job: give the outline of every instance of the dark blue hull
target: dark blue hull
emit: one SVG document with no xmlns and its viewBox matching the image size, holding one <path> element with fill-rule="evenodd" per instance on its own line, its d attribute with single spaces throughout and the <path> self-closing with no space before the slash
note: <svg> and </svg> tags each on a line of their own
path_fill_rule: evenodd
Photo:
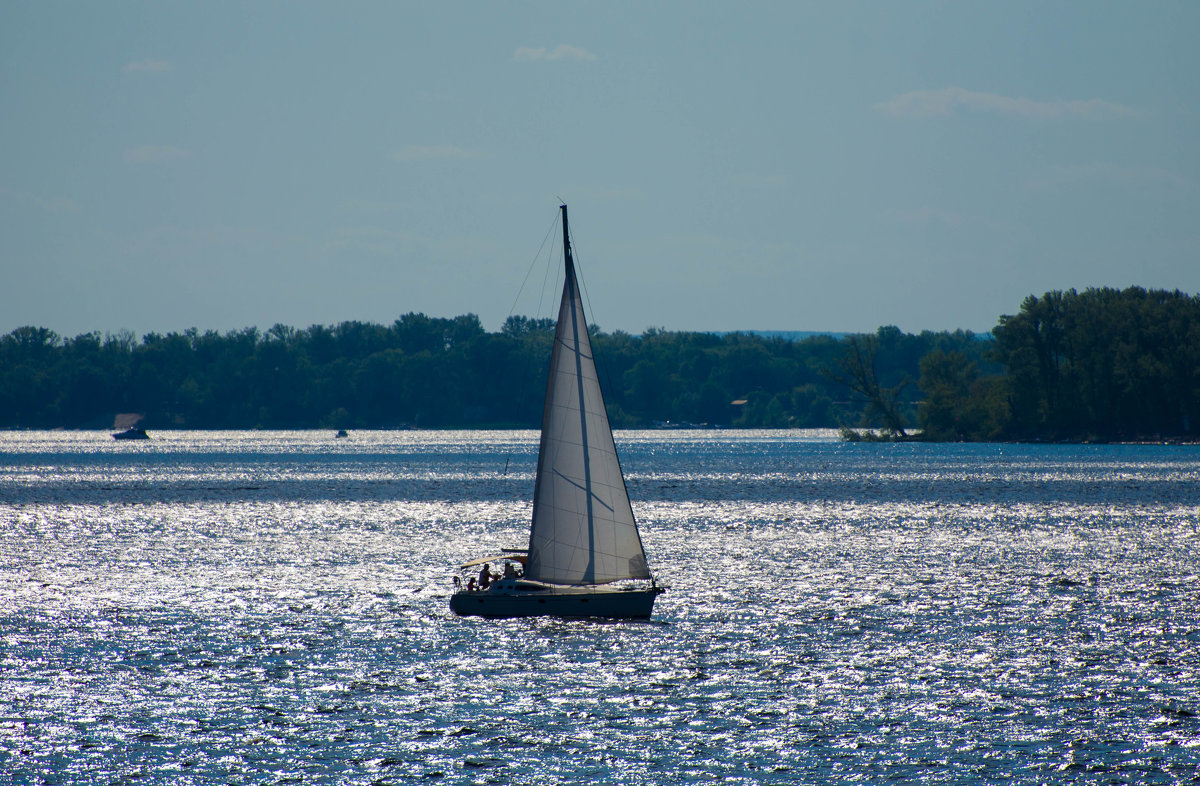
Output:
<svg viewBox="0 0 1200 786">
<path fill-rule="evenodd" d="M 450 610 L 461 616 L 478 616 L 492 618 L 547 616 L 584 618 L 647 619 L 651 616 L 655 598 L 665 590 L 657 587 L 643 590 L 578 590 L 571 588 L 559 590 L 519 591 L 514 593 L 458 591 L 450 599 Z"/>
</svg>

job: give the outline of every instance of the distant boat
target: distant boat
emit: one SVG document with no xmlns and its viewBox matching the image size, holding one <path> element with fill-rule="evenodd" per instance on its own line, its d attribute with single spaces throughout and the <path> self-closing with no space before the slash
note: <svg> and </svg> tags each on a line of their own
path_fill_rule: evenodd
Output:
<svg viewBox="0 0 1200 786">
<path fill-rule="evenodd" d="M 348 432 L 342 428 L 335 433 L 335 438 L 344 438 L 348 437 Z"/>
<path fill-rule="evenodd" d="M 123 431 L 111 434 L 115 440 L 142 440 L 149 439 L 149 435 L 144 428 L 131 426 Z"/>
<path fill-rule="evenodd" d="M 629 500 L 599 384 L 571 252 L 566 205 L 561 208 L 565 279 L 549 371 L 534 494 L 529 548 L 506 550 L 500 555 L 476 559 L 461 565 L 449 606 L 455 614 L 491 617 L 561 616 L 566 617 L 650 618 L 655 598 L 664 591 L 652 578 Z M 493 562 L 504 568 L 497 576 L 490 571 Z"/>
</svg>

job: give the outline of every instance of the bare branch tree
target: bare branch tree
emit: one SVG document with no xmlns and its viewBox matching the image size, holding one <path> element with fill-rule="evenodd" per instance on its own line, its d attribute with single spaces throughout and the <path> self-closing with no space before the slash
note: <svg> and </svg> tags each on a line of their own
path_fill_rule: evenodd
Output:
<svg viewBox="0 0 1200 786">
<path fill-rule="evenodd" d="M 883 421 L 886 431 L 894 437 L 907 438 L 904 421 L 899 411 L 899 393 L 912 381 L 906 377 L 896 386 L 885 388 L 878 381 L 875 364 L 878 347 L 875 337 L 870 335 L 849 336 L 847 350 L 837 364 L 837 369 L 827 369 L 824 376 L 849 388 L 854 392 L 865 397 L 869 403 L 869 412 Z"/>
</svg>

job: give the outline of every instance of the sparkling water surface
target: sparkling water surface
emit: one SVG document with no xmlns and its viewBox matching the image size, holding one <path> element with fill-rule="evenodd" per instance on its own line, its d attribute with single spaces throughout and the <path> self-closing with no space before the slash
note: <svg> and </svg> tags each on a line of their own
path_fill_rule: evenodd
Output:
<svg viewBox="0 0 1200 786">
<path fill-rule="evenodd" d="M 324 432 L 161 432 L 144 442 L 116 442 L 105 432 L 0 432 L 0 777 L 16 783 L 869 783 L 1198 783 L 1200 775 L 1200 448 L 1191 446 L 903 445 L 841 443 L 829 432 L 654 431 L 616 434 L 635 511 L 656 577 L 668 586 L 650 623 L 455 618 L 448 610 L 449 578 L 457 562 L 526 542 L 537 445 L 536 432 L 354 432 L 345 440 Z"/>
</svg>

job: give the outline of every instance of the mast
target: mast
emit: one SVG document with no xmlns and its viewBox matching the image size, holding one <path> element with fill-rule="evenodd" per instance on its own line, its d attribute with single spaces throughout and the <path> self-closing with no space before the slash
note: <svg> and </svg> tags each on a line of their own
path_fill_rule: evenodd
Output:
<svg viewBox="0 0 1200 786">
<path fill-rule="evenodd" d="M 561 204 L 560 208 L 562 216 L 563 242 L 566 270 L 573 272 L 573 260 L 571 255 L 568 226 L 567 204 Z"/>
<path fill-rule="evenodd" d="M 594 497 L 592 486 L 587 409 L 585 405 L 584 381 L 580 340 L 580 329 L 584 334 L 584 339 L 589 345 L 586 320 L 580 308 L 572 308 L 571 313 L 575 367 L 575 375 L 578 392 L 579 410 L 584 480 L 583 486 L 586 503 L 586 522 L 589 559 L 581 584 L 595 584 L 595 530 Z M 572 302 L 582 305 L 578 290 L 578 283 L 573 263 L 569 238 L 567 205 L 563 203 L 560 207 L 562 213 L 565 274 L 565 286 L 569 289 Z"/>
</svg>

